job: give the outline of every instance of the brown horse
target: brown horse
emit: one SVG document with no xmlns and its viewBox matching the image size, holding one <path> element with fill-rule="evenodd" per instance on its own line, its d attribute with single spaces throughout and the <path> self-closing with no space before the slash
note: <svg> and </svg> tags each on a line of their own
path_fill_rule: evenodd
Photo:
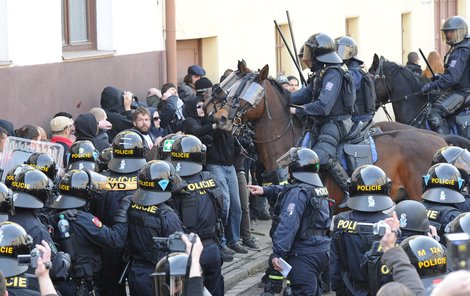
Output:
<svg viewBox="0 0 470 296">
<path fill-rule="evenodd" d="M 251 121 L 256 132 L 254 140 L 260 157 L 267 170 L 277 170 L 276 161 L 279 157 L 295 145 L 301 134 L 301 124 L 297 119 L 289 114 L 289 96 L 281 86 L 273 79 L 268 77 L 268 64 L 257 74 L 256 82 L 263 86 L 265 93 L 263 98 L 256 107 L 246 108 L 247 103 L 242 100 L 237 104 L 231 102 L 235 98 L 227 98 L 227 102 L 215 113 L 215 117 L 220 120 L 230 120 L 237 123 Z M 392 181 L 391 197 L 396 201 L 409 198 L 419 200 L 422 193 L 422 177 L 427 171 L 431 165 L 433 155 L 440 148 L 448 145 L 440 136 L 418 132 L 413 129 L 407 129 L 380 134 L 373 137 L 379 157 L 375 165 L 381 167 Z M 331 195 L 337 202 L 341 202 L 343 198 L 343 193 L 332 179 L 327 176 L 325 180 L 325 184 Z M 245 73 L 250 72 L 243 63 L 239 63 L 238 68 L 239 73 Z M 234 112 L 234 106 L 247 111 L 243 112 Z M 238 114 L 237 117 L 230 118 L 230 114 Z"/>
</svg>

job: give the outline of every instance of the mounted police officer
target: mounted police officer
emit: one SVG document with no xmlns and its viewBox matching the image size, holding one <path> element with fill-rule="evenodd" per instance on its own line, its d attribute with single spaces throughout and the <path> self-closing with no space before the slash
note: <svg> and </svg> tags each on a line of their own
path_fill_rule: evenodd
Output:
<svg viewBox="0 0 470 296">
<path fill-rule="evenodd" d="M 469 189 L 470 181 L 470 152 L 466 149 L 456 146 L 448 146 L 442 148 L 436 152 L 433 158 L 432 164 L 443 163 L 448 163 L 454 165 L 459 171 L 462 177 L 465 181 L 464 187 L 465 185 L 466 189 L 461 192 L 464 196 L 465 200 L 463 203 L 459 203 L 455 205 L 461 212 L 470 212 L 470 187 Z"/>
<path fill-rule="evenodd" d="M 172 197 L 172 191 L 181 186 L 181 182 L 180 178 L 174 171 L 171 164 L 165 161 L 155 160 L 149 162 L 142 167 L 138 176 L 138 188 L 132 196 L 132 203 L 128 213 L 129 218 L 128 231 L 128 242 L 131 259 L 128 275 L 128 279 L 130 295 L 149 296 L 154 295 L 151 281 L 149 275 L 155 271 L 155 266 L 160 259 L 165 255 L 165 252 L 157 248 L 152 238 L 155 237 L 167 237 L 177 231 L 183 232 L 181 223 L 178 216 L 172 208 L 164 203 Z"/>
<path fill-rule="evenodd" d="M 116 224 L 111 228 L 103 225 L 99 218 L 88 212 L 90 202 L 97 197 L 100 182 L 106 182 L 106 177 L 87 170 L 70 170 L 60 180 L 58 185 L 60 196 L 54 199 L 50 208 L 62 211 L 52 216 L 52 222 L 58 241 L 62 247 L 71 257 L 72 264 L 67 281 L 60 285 L 59 289 L 63 295 L 88 295 L 94 293 L 101 296 L 99 289 L 102 265 L 101 247 L 116 249 L 122 249 L 125 245 L 127 234 L 127 210 L 130 205 L 130 200 L 123 200 L 121 208 L 117 212 L 115 218 Z M 62 220 L 66 220 L 71 228 L 64 230 Z"/>
<path fill-rule="evenodd" d="M 270 257 L 269 263 L 276 271 L 282 271 L 281 259 L 286 261 L 293 267 L 288 276 L 293 295 L 321 295 L 322 291 L 320 273 L 326 269 L 328 264 L 328 253 L 330 242 L 327 232 L 331 222 L 331 214 L 328 199 L 328 191 L 323 185 L 318 174 L 319 168 L 319 158 L 313 150 L 306 148 L 292 148 L 277 161 L 280 166 L 288 166 L 290 186 L 276 185 L 265 187 L 253 185 L 248 186 L 253 194 L 266 195 L 269 199 L 277 198 L 277 208 L 275 213 L 278 217 L 278 226 L 273 225 L 273 253 Z M 270 286 L 265 285 L 265 293 L 274 293 L 266 290 Z"/>
<path fill-rule="evenodd" d="M 347 204 L 352 210 L 338 214 L 335 218 L 332 226 L 334 231 L 331 244 L 330 255 L 330 278 L 332 290 L 336 291 L 336 295 L 368 295 L 370 287 L 367 273 L 364 273 L 361 268 L 361 261 L 363 256 L 371 247 L 373 242 L 379 240 L 378 236 L 371 232 L 362 232 L 358 226 L 359 223 L 375 223 L 385 219 L 390 216 L 382 211 L 390 209 L 394 204 L 389 195 L 391 182 L 382 169 L 373 165 L 364 165 L 357 168 L 353 173 L 349 182 L 349 186 L 350 198 Z"/>
<path fill-rule="evenodd" d="M 108 179 L 106 185 L 103 189 L 101 198 L 96 198 L 96 208 L 91 210 L 105 225 L 110 226 L 114 225 L 114 217 L 119 207 L 121 201 L 125 196 L 132 195 L 137 188 L 137 177 L 139 170 L 146 164 L 145 154 L 148 150 L 144 140 L 140 133 L 134 130 L 125 130 L 118 133 L 112 142 L 112 156 L 107 165 L 109 170 L 102 172 Z M 122 259 L 123 255 L 128 256 L 121 251 L 104 248 L 103 253 L 103 275 L 100 289 L 102 295 L 119 296 L 126 296 L 125 283 L 119 284 L 118 283 L 126 264 L 127 258 Z"/>
<path fill-rule="evenodd" d="M 447 44 L 451 46 L 449 51 L 444 58 L 445 66 L 445 72 L 435 80 L 424 85 L 421 91 L 424 93 L 434 90 L 444 91 L 446 92 L 435 101 L 427 117 L 431 129 L 441 134 L 450 134 L 450 129 L 446 118 L 452 115 L 461 107 L 467 103 L 467 98 L 470 93 L 470 40 L 468 35 L 468 28 L 467 23 L 461 16 L 453 16 L 446 20 L 443 25 L 441 30 L 445 36 Z"/>
<path fill-rule="evenodd" d="M 354 85 L 356 90 L 356 97 L 355 106 L 352 118 L 353 122 L 361 121 L 367 123 L 372 119 L 375 113 L 375 108 L 376 94 L 373 80 L 368 73 L 363 70 L 363 61 L 358 58 L 358 48 L 356 43 L 350 36 L 343 36 L 335 39 L 336 49 L 337 52 L 340 57 L 347 66 L 354 81 Z"/>
<path fill-rule="evenodd" d="M 203 171 L 203 166 L 205 163 L 206 151 L 206 147 L 197 137 L 190 135 L 185 135 L 175 140 L 172 146 L 171 153 L 171 160 L 175 167 L 177 172 L 187 184 L 183 189 L 175 194 L 173 200 L 173 206 L 180 218 L 186 233 L 195 233 L 199 235 L 204 247 L 200 260 L 204 276 L 204 285 L 213 296 L 224 295 L 224 283 L 221 271 L 221 257 L 219 245 L 223 230 L 222 217 L 223 198 L 217 180 L 213 174 L 208 171 Z"/>
<path fill-rule="evenodd" d="M 335 43 L 327 34 L 319 33 L 311 36 L 305 44 L 304 57 L 309 56 L 312 63 L 311 70 L 314 74 L 314 79 L 308 86 L 292 94 L 291 103 L 302 106 L 291 107 L 290 113 L 305 116 L 309 119 L 308 128 L 312 127 L 319 135 L 316 139 L 312 139 L 313 149 L 319 157 L 321 168 L 331 175 L 345 193 L 345 202 L 347 198 L 347 183 L 348 175 L 339 162 L 336 156 L 339 143 L 349 132 L 353 124 L 351 119 L 356 95 L 353 80 L 346 66 L 342 64 L 342 60 L 335 51 Z"/>
<path fill-rule="evenodd" d="M 51 251 L 52 267 L 50 276 L 52 280 L 62 280 L 66 278 L 68 270 L 70 266 L 70 258 L 69 254 L 58 251 L 52 239 L 48 228 L 42 223 L 37 214 L 37 211 L 50 203 L 52 195 L 52 181 L 42 172 L 32 167 L 25 165 L 20 166 L 9 172 L 6 177 L 11 190 L 13 191 L 13 198 L 15 202 L 15 215 L 10 215 L 9 220 L 22 226 L 32 238 L 34 244 L 40 244 L 44 240 L 50 245 Z M 35 272 L 30 269 L 30 274 Z"/>
<path fill-rule="evenodd" d="M 436 227 L 438 235 L 442 238 L 441 242 L 446 245 L 444 236 L 446 225 L 461 213 L 457 208 L 456 204 L 464 202 L 464 198 L 461 192 L 464 181 L 461 177 L 460 173 L 457 168 L 450 164 L 444 163 L 439 163 L 431 167 L 423 178 L 424 192 L 421 197 L 423 200 L 423 205 L 427 208 L 428 214 L 428 218 L 431 224 Z"/>
</svg>

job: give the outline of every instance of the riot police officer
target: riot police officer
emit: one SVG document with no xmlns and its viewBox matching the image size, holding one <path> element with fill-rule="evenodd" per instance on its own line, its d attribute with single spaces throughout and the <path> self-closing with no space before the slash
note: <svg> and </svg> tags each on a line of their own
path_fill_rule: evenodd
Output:
<svg viewBox="0 0 470 296">
<path fill-rule="evenodd" d="M 389 195 L 391 182 L 382 169 L 373 165 L 364 165 L 357 168 L 353 173 L 349 181 L 349 186 L 350 198 L 347 204 L 351 211 L 343 212 L 337 215 L 332 226 L 334 231 L 331 244 L 330 255 L 330 278 L 332 290 L 336 291 L 337 295 L 368 295 L 370 287 L 368 275 L 361 270 L 361 260 L 366 251 L 370 250 L 373 242 L 380 238 L 371 232 L 362 232 L 357 229 L 358 223 L 376 223 L 390 216 L 382 212 L 391 208 L 394 204 Z"/>
<path fill-rule="evenodd" d="M 0 232 L 2 235 L 0 238 L 0 269 L 4 277 L 9 295 L 30 295 L 39 296 L 40 294 L 39 284 L 33 273 L 25 273 L 28 269 L 28 265 L 20 265 L 16 256 L 23 255 L 30 255 L 32 243 L 32 238 L 26 233 L 25 229 L 18 224 L 10 221 L 6 221 L 1 223 L 0 224 Z"/>
<path fill-rule="evenodd" d="M 291 107 L 290 112 L 297 115 L 308 119 L 307 128 L 317 130 L 318 136 L 314 141 L 313 149 L 319 157 L 321 168 L 332 176 L 344 193 L 345 200 L 341 203 L 342 207 L 347 199 L 347 185 L 348 175 L 336 157 L 339 144 L 349 132 L 353 124 L 351 119 L 356 95 L 353 79 L 342 60 L 335 51 L 335 43 L 327 34 L 319 33 L 311 36 L 305 44 L 304 57 L 309 56 L 312 63 L 311 69 L 315 78 L 308 86 L 292 94 L 291 104 L 301 105 L 301 107 Z M 302 146 L 310 146 L 305 142 Z"/>
<path fill-rule="evenodd" d="M 293 267 L 288 276 L 293 295 L 321 295 L 322 291 L 320 273 L 326 269 L 328 264 L 328 252 L 331 241 L 326 232 L 330 226 L 331 216 L 328 199 L 328 191 L 323 185 L 318 174 L 319 166 L 319 158 L 313 150 L 306 148 L 292 148 L 277 162 L 281 166 L 288 166 L 290 186 L 275 185 L 264 187 L 253 185 L 248 186 L 253 194 L 264 195 L 271 199 L 279 196 L 277 201 L 279 222 L 273 233 L 273 253 L 270 257 L 269 263 L 276 271 L 282 271 L 281 258 L 289 263 Z M 265 289 L 265 292 L 274 293 Z"/>
<path fill-rule="evenodd" d="M 52 194 L 52 181 L 42 172 L 32 167 L 26 165 L 20 166 L 10 172 L 6 177 L 10 182 L 10 188 L 13 192 L 13 198 L 15 202 L 15 215 L 10 215 L 9 220 L 22 226 L 33 239 L 33 244 L 40 244 L 44 240 L 50 245 L 52 258 L 51 278 L 54 280 L 61 280 L 66 278 L 68 270 L 70 266 L 70 258 L 69 254 L 58 251 L 47 227 L 42 223 L 37 214 L 37 210 L 42 209 L 45 204 L 49 204 Z M 31 269 L 29 273 L 34 273 Z"/>
<path fill-rule="evenodd" d="M 446 245 L 444 236 L 446 225 L 461 213 L 456 207 L 456 204 L 464 202 L 464 196 L 460 193 L 464 182 L 457 168 L 450 164 L 444 163 L 434 165 L 430 168 L 425 176 L 423 176 L 424 192 L 421 197 L 424 200 L 423 205 L 427 208 L 429 221 L 432 225 L 436 227 L 438 235 L 443 239 L 442 243 Z"/>
<path fill-rule="evenodd" d="M 470 92 L 470 40 L 468 36 L 468 28 L 467 23 L 461 16 L 454 16 L 447 19 L 444 23 L 441 30 L 445 36 L 447 44 L 451 46 L 449 51 L 444 58 L 445 68 L 445 72 L 435 80 L 426 84 L 422 88 L 422 92 L 425 93 L 434 90 L 445 91 L 445 93 L 432 103 L 432 107 L 427 117 L 431 129 L 441 134 L 450 134 L 450 129 L 446 119 L 450 116 L 466 103 L 466 99 Z"/>
<path fill-rule="evenodd" d="M 180 218 L 186 233 L 192 232 L 198 234 L 202 241 L 204 247 L 200 261 L 204 276 L 204 285 L 213 296 L 224 295 L 224 284 L 221 272 L 221 256 L 219 246 L 223 228 L 222 217 L 223 198 L 216 178 L 208 171 L 203 171 L 203 166 L 205 163 L 206 147 L 197 137 L 190 135 L 186 135 L 176 139 L 172 146 L 171 153 L 171 160 L 175 167 L 176 171 L 187 184 L 182 191 L 175 193 L 173 200 L 173 205 Z"/>
<path fill-rule="evenodd" d="M 354 81 L 354 85 L 356 90 L 356 97 L 355 106 L 352 118 L 353 122 L 361 121 L 367 123 L 372 119 L 375 113 L 375 105 L 376 97 L 374 83 L 370 75 L 364 71 L 361 65 L 363 65 L 363 61 L 358 58 L 358 48 L 356 42 L 350 36 L 342 36 L 335 39 L 336 49 L 337 52 L 340 57 L 347 66 Z"/>
<path fill-rule="evenodd" d="M 8 220 L 9 219 L 8 215 L 13 215 L 15 214 L 14 205 L 13 194 L 11 190 L 5 184 L 0 182 L 0 222 L 3 222 Z"/>
<path fill-rule="evenodd" d="M 401 236 L 398 238 L 398 242 L 400 242 L 406 238 L 415 235 L 426 235 L 431 234 L 438 242 L 440 239 L 437 235 L 436 229 L 431 225 L 427 216 L 427 210 L 425 206 L 421 203 L 417 201 L 413 200 L 405 200 L 398 203 L 394 210 L 396 213 L 400 223 Z"/>
<path fill-rule="evenodd" d="M 107 162 L 108 170 L 101 173 L 108 178 L 101 197 L 96 200 L 96 204 L 92 206 L 92 211 L 105 225 L 110 226 L 114 225 L 114 217 L 117 211 L 121 201 L 125 196 L 133 194 L 137 188 L 137 174 L 146 162 L 144 156 L 147 150 L 145 142 L 140 133 L 134 130 L 125 130 L 118 133 L 112 142 L 112 158 Z M 103 248 L 103 272 L 100 289 L 102 295 L 119 296 L 126 296 L 125 283 L 118 284 L 120 278 L 125 267 L 128 255 L 121 251 Z"/>
<path fill-rule="evenodd" d="M 470 184 L 470 152 L 466 149 L 456 146 L 449 146 L 441 148 L 437 151 L 433 157 L 432 164 L 443 163 L 448 163 L 454 165 L 459 171 L 462 177 L 465 181 L 464 187 L 465 185 L 466 189 L 461 192 L 466 200 L 462 203 L 456 204 L 456 207 L 462 212 L 466 212 L 470 211 L 470 198 L 469 194 L 470 190 L 469 186 Z"/>
<path fill-rule="evenodd" d="M 100 295 L 99 288 L 101 268 L 101 247 L 113 249 L 122 249 L 125 245 L 127 234 L 127 210 L 130 205 L 130 199 L 123 199 L 115 217 L 116 224 L 110 229 L 95 216 L 87 212 L 88 205 L 98 193 L 99 183 L 104 182 L 106 177 L 87 170 L 69 170 L 60 180 L 58 186 L 61 195 L 54 199 L 50 208 L 64 211 L 54 214 L 53 225 L 57 238 L 63 248 L 71 257 L 72 264 L 67 281 L 60 285 L 60 292 L 65 295 L 88 295 L 92 293 Z M 69 229 L 64 229 L 63 223 L 69 224 Z"/>
<path fill-rule="evenodd" d="M 25 163 L 26 164 L 31 166 L 41 171 L 48 176 L 51 181 L 55 182 L 57 175 L 58 171 L 58 167 L 56 165 L 55 161 L 51 155 L 47 153 L 43 153 L 37 152 L 31 155 Z"/>
<path fill-rule="evenodd" d="M 74 169 L 87 169 L 93 171 L 98 172 L 99 170 L 98 162 L 99 152 L 94 146 L 92 142 L 87 140 L 82 140 L 80 141 L 75 141 L 69 149 L 66 154 L 67 165 L 65 169 L 67 171 Z"/>
<path fill-rule="evenodd" d="M 470 235 L 470 213 L 463 213 L 459 215 L 450 223 L 447 226 L 446 232 L 449 233 L 460 233 L 464 232 Z"/>
<path fill-rule="evenodd" d="M 156 263 L 166 254 L 157 248 L 151 237 L 167 237 L 177 231 L 183 232 L 181 223 L 177 215 L 174 210 L 164 203 L 171 198 L 173 189 L 179 188 L 181 180 L 169 163 L 164 161 L 156 160 L 149 162 L 143 166 L 138 176 L 138 188 L 132 196 L 132 203 L 128 213 L 129 224 L 128 225 L 128 244 L 131 257 L 131 261 L 128 273 L 128 279 L 130 295 L 136 295 L 149 296 L 153 295 L 152 290 L 152 284 L 149 275 L 154 272 Z"/>
</svg>

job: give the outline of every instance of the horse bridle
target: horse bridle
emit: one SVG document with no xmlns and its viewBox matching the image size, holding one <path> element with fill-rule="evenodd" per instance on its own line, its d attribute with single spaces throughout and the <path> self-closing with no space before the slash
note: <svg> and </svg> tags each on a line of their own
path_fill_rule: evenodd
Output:
<svg viewBox="0 0 470 296">
<path fill-rule="evenodd" d="M 383 64 L 385 60 L 383 57 L 380 57 L 377 69 L 374 74 L 374 79 L 378 82 L 382 83 L 383 87 L 386 89 L 387 99 L 385 102 L 380 102 L 380 106 L 383 110 L 386 116 L 389 121 L 393 121 L 392 117 L 391 116 L 387 110 L 385 106 L 388 103 L 392 103 L 392 91 L 389 85 L 386 80 L 386 76 L 384 73 Z"/>
</svg>

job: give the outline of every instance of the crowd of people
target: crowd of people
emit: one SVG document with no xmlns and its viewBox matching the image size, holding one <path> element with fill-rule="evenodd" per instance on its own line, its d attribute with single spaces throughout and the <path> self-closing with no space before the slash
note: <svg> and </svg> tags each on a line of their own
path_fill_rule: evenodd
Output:
<svg viewBox="0 0 470 296">
<path fill-rule="evenodd" d="M 457 233 L 470 235 L 469 196 L 470 152 L 459 147 L 447 147 L 437 151 L 432 164 L 424 177 L 422 201 L 403 201 L 395 205 L 389 195 L 391 183 L 382 169 L 373 165 L 358 166 L 350 177 L 337 157 L 339 145 L 354 129 L 371 124 L 375 111 L 375 94 L 373 78 L 363 68 L 355 41 L 346 35 L 334 39 L 323 33 L 311 35 L 303 46 L 301 60 L 312 71 L 306 86 L 299 87 L 299 80 L 293 76 L 278 78 L 279 87 L 284 87 L 290 98 L 290 114 L 302 120 L 306 131 L 300 147 L 291 149 L 277 161 L 279 166 L 287 169 L 287 185 L 263 186 L 262 165 L 256 162 L 256 150 L 249 133 L 234 135 L 227 129 L 227 120 L 218 120 L 206 114 L 204 101 L 212 90 L 217 90 L 200 65 L 190 66 L 182 84 L 165 83 L 159 88 L 149 88 L 145 102 L 129 92 L 108 85 L 101 93 L 100 107 L 95 107 L 75 118 L 66 111 L 52 115 L 48 134 L 43 127 L 27 124 L 15 129 L 11 121 L 0 119 L 0 147 L 3 172 L 0 196 L 0 270 L 7 288 L 10 295 L 126 295 L 128 289 L 131 295 L 202 295 L 204 288 L 213 295 L 224 295 L 224 282 L 221 269 L 222 264 L 232 260 L 235 253 L 244 254 L 260 248 L 251 232 L 253 219 L 272 219 L 273 250 L 263 282 L 265 296 L 281 293 L 286 276 L 285 295 L 319 295 L 331 289 L 338 295 L 447 295 L 458 286 L 460 294 L 470 289 L 468 273 L 456 270 L 468 268 L 468 256 L 460 246 L 470 247 L 470 238 L 457 240 L 447 234 Z M 466 34 L 462 35 L 461 18 L 453 17 L 444 23 L 443 30 L 456 52 L 470 54 Z M 343 201 L 335 206 L 320 178 L 320 172 L 330 174 L 344 193 Z M 447 78 L 459 79 L 451 69 L 446 65 L 442 74 L 423 87 L 423 92 L 451 85 Z M 234 71 L 227 69 L 219 81 L 240 79 Z M 410 54 L 409 65 L 416 72 L 417 56 Z M 346 207 L 350 210 L 333 216 L 336 209 Z M 458 81 L 465 89 L 467 81 Z M 266 201 L 272 206 L 269 214 Z"/>
</svg>

